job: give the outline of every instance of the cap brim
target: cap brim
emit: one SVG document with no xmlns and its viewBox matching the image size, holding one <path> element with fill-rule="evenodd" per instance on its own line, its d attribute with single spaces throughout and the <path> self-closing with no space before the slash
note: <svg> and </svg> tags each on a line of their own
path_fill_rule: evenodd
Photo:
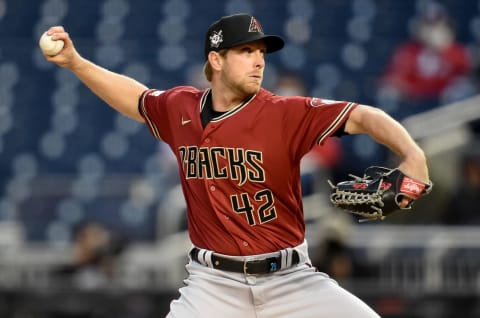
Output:
<svg viewBox="0 0 480 318">
<path fill-rule="evenodd" d="M 266 52 L 269 53 L 275 52 L 280 50 L 284 47 L 285 43 L 283 39 L 279 36 L 273 35 L 265 35 L 259 34 L 258 36 L 254 36 L 247 39 L 243 41 L 239 41 L 229 46 L 229 48 L 249 43 L 260 40 L 264 40 L 266 45 Z"/>
<path fill-rule="evenodd" d="M 265 42 L 267 46 L 267 53 L 270 53 L 275 52 L 280 50 L 284 47 L 285 43 L 283 39 L 281 37 L 273 35 L 266 35 L 264 38 Z"/>
</svg>

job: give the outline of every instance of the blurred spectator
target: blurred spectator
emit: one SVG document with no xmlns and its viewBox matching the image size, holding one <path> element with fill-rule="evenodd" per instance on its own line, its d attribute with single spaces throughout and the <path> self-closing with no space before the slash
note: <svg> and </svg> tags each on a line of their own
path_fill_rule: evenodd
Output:
<svg viewBox="0 0 480 318">
<path fill-rule="evenodd" d="M 444 223 L 451 225 L 480 225 L 480 215 L 479 211 L 480 203 L 480 144 L 478 140 L 473 145 L 469 145 L 461 161 L 458 183 L 448 205 L 445 214 Z"/>
<path fill-rule="evenodd" d="M 372 278 L 376 270 L 375 266 L 364 261 L 366 260 L 359 261 L 355 256 L 354 250 L 348 244 L 348 238 L 354 225 L 353 218 L 346 214 L 339 214 L 334 212 L 331 214 L 318 225 L 318 230 L 321 234 L 318 238 L 317 244 L 318 248 L 312 254 L 312 265 L 316 267 L 319 271 L 326 273 L 336 280 L 345 284 L 350 280 L 354 278 Z"/>
<path fill-rule="evenodd" d="M 480 67 L 477 66 L 464 76 L 459 77 L 452 82 L 442 93 L 440 97 L 440 104 L 444 105 L 463 100 L 467 98 L 473 97 L 480 93 Z"/>
<path fill-rule="evenodd" d="M 426 6 L 412 26 L 412 38 L 398 47 L 394 52 L 381 79 L 381 88 L 378 95 L 384 99 L 389 98 L 400 103 L 398 111 L 404 116 L 424 110 L 437 105 L 443 93 L 453 85 L 463 76 L 467 76 L 471 70 L 471 62 L 468 50 L 465 46 L 457 41 L 453 22 L 445 8 L 437 3 L 433 2 Z M 454 96 L 454 92 L 450 90 L 449 94 Z"/>
<path fill-rule="evenodd" d="M 319 271 L 326 273 L 334 279 L 339 281 L 343 281 L 347 279 L 352 278 L 354 269 L 353 259 L 350 253 L 349 249 L 342 241 L 334 239 L 328 239 L 323 242 L 321 258 L 315 260 L 317 264 L 313 264 L 318 268 Z"/>
<path fill-rule="evenodd" d="M 125 243 L 123 239 L 118 238 L 110 231 L 100 224 L 95 222 L 89 222 L 79 226 L 75 234 L 73 246 L 73 258 L 71 263 L 57 269 L 54 274 L 60 283 L 65 283 L 73 287 L 84 288 L 92 288 L 103 287 L 111 282 L 114 278 L 116 262 L 117 258 L 125 248 Z"/>
</svg>

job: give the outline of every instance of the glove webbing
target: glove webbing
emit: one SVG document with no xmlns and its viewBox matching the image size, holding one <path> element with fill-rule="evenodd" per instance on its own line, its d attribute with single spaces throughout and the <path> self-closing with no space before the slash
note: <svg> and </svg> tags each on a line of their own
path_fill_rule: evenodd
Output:
<svg viewBox="0 0 480 318">
<path fill-rule="evenodd" d="M 384 206 L 381 196 L 376 193 L 358 193 L 346 191 L 341 191 L 337 189 L 335 193 L 331 195 L 331 200 L 335 205 L 342 206 L 346 208 L 351 207 L 354 205 L 369 204 L 369 207 L 376 212 L 362 212 L 348 209 L 351 213 L 367 218 L 359 220 L 359 222 L 369 221 L 378 219 L 382 220 L 386 217 L 383 215 L 383 211 L 377 206 Z"/>
<path fill-rule="evenodd" d="M 369 221 L 378 219 L 382 220 L 386 218 L 385 217 L 381 208 L 378 208 L 385 206 L 382 200 L 382 196 L 383 192 L 380 188 L 380 183 L 379 188 L 376 193 L 368 193 L 352 192 L 343 190 L 339 190 L 336 186 L 334 186 L 329 179 L 328 182 L 334 190 L 335 188 L 335 193 L 331 194 L 330 198 L 332 203 L 338 206 L 341 206 L 349 210 L 352 214 L 355 214 L 367 218 L 359 220 L 359 222 Z M 352 205 L 363 205 L 368 204 L 371 209 L 375 210 L 375 212 L 362 212 L 349 209 Z M 357 180 L 361 180 L 362 178 L 353 175 L 349 175 Z"/>
</svg>

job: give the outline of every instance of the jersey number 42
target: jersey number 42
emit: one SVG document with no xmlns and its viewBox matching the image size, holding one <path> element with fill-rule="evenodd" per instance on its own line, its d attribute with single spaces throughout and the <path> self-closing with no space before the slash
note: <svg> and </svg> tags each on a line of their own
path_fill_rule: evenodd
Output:
<svg viewBox="0 0 480 318">
<path fill-rule="evenodd" d="M 235 194 L 230 196 L 233 211 L 239 214 L 245 214 L 248 223 L 252 226 L 265 223 L 273 220 L 277 218 L 276 210 L 274 204 L 274 196 L 270 189 L 265 189 L 255 193 L 252 198 L 251 198 L 249 193 L 245 193 Z"/>
</svg>

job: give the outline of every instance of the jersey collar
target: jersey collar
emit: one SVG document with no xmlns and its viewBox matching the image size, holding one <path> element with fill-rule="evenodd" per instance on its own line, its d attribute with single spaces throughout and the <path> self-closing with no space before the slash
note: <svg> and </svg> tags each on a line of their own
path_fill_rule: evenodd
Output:
<svg viewBox="0 0 480 318">
<path fill-rule="evenodd" d="M 255 94 L 245 100 L 238 105 L 234 107 L 228 111 L 220 114 L 219 116 L 214 117 L 209 121 L 213 122 L 216 122 L 232 116 L 239 111 L 249 104 L 257 95 L 258 94 Z M 211 97 L 211 90 L 209 87 L 204 93 L 200 101 L 200 112 L 201 114 L 204 110 L 205 112 L 205 107 L 210 107 L 213 111 L 213 107 Z"/>
</svg>

